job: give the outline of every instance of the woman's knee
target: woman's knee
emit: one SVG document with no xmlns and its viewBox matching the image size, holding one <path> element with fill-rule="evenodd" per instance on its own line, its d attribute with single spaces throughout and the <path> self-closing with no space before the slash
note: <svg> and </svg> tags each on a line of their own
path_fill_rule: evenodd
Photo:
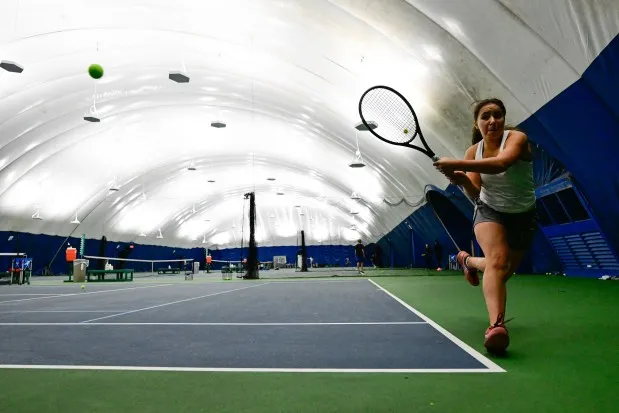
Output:
<svg viewBox="0 0 619 413">
<path fill-rule="evenodd" d="M 503 253 L 498 252 L 486 257 L 486 272 L 490 269 L 494 272 L 503 275 L 508 275 L 510 268 L 509 257 L 507 251 Z"/>
</svg>

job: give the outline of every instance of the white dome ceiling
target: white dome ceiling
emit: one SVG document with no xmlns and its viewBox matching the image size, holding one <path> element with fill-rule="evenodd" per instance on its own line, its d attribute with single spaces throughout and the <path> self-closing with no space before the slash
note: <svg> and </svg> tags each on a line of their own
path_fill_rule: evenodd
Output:
<svg viewBox="0 0 619 413">
<path fill-rule="evenodd" d="M 509 123 L 518 124 L 575 81 L 619 30 L 619 2 L 612 0 L 569 1 L 453 0 L 380 1 L 360 0 L 227 0 L 223 1 L 109 0 L 99 2 L 71 1 L 3 0 L 0 6 L 0 60 L 15 62 L 24 67 L 22 74 L 0 70 L 0 229 L 59 235 L 75 234 L 160 245 L 237 247 L 248 232 L 248 204 L 243 194 L 255 190 L 258 216 L 257 238 L 261 245 L 295 245 L 297 231 L 304 228 L 309 244 L 347 244 L 360 236 L 367 242 L 376 241 L 413 212 L 422 200 L 426 184 L 444 187 L 448 182 L 432 168 L 431 161 L 417 151 L 388 145 L 354 127 L 360 122 L 356 106 L 363 90 L 382 83 L 398 89 L 412 102 L 431 147 L 440 155 L 461 157 L 470 140 L 471 102 L 494 95 L 507 103 Z M 100 81 L 89 78 L 86 68 L 92 63 L 102 64 L 106 73 Z M 167 76 L 172 71 L 185 72 L 190 78 L 189 83 L 174 83 Z M 366 168 L 349 168 L 358 146 Z M 84 121 L 92 112 L 102 119 L 98 124 Z M 211 128 L 211 121 L 225 121 L 227 128 Z M 31 219 L 36 212 L 43 220 Z M 361 199 L 350 199 L 354 191 Z"/>
</svg>

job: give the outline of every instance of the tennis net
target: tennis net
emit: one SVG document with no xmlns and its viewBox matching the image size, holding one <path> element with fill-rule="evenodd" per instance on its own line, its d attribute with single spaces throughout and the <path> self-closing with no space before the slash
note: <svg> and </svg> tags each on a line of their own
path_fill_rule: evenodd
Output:
<svg viewBox="0 0 619 413">
<path fill-rule="evenodd" d="M 135 259 L 108 257 L 92 256 L 84 256 L 84 258 L 89 260 L 89 269 L 100 269 L 104 270 L 121 269 L 134 269 L 134 277 L 149 277 L 161 275 L 171 275 L 192 272 L 194 259 L 177 259 L 157 260 Z"/>
</svg>

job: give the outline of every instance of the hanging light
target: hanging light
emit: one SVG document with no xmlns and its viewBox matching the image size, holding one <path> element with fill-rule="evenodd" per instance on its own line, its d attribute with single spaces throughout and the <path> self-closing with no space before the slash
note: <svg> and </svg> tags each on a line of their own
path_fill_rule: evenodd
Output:
<svg viewBox="0 0 619 413">
<path fill-rule="evenodd" d="M 38 207 L 35 212 L 32 215 L 32 219 L 38 220 L 42 220 L 44 219 L 40 216 L 40 212 Z"/>
<path fill-rule="evenodd" d="M 23 71 L 23 66 L 22 66 L 15 62 L 4 60 L 0 62 L 0 68 L 1 68 L 9 72 L 16 73 L 22 73 Z"/>
<path fill-rule="evenodd" d="M 366 166 L 366 165 L 362 158 L 359 146 L 358 138 L 358 134 L 359 133 L 355 132 L 355 136 L 357 149 L 356 150 L 355 155 L 351 163 L 349 163 L 349 167 L 354 168 L 361 168 Z"/>
<path fill-rule="evenodd" d="M 93 103 L 89 110 L 89 115 L 85 116 L 83 119 L 88 122 L 95 123 L 100 122 L 100 118 L 96 106 L 96 85 L 95 87 L 95 92 L 93 95 Z"/>
<path fill-rule="evenodd" d="M 355 129 L 356 129 L 359 131 L 366 131 L 370 129 L 372 129 L 372 130 L 377 128 L 377 123 L 373 121 L 368 121 L 369 128 L 362 122 L 359 123 L 355 125 Z"/>
<path fill-rule="evenodd" d="M 354 157 L 352 162 L 350 164 L 349 162 L 349 167 L 354 168 L 361 168 L 366 166 L 366 165 L 361 156 L 361 154 L 359 150 L 357 150 Z"/>
</svg>

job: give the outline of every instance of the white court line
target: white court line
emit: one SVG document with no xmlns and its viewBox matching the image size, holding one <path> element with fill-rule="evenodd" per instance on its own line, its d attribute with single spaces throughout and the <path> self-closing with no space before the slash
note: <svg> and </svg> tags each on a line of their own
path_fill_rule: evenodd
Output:
<svg viewBox="0 0 619 413">
<path fill-rule="evenodd" d="M 84 323 L 89 323 L 95 321 L 139 312 L 171 305 L 190 301 L 208 297 L 215 296 L 232 292 L 244 290 L 261 286 L 269 284 L 267 283 L 263 283 L 259 284 L 256 284 L 236 289 L 218 292 L 205 295 L 176 301 L 157 305 L 139 309 L 123 312 L 116 314 L 111 315 L 88 320 L 81 322 Z"/>
<path fill-rule="evenodd" d="M 3 304 L 15 302 L 19 302 L 37 300 L 51 298 L 64 297 L 75 296 L 79 296 L 112 292 L 127 291 L 140 289 L 152 288 L 175 285 L 173 284 L 162 284 L 164 285 L 159 285 L 139 287 L 124 288 L 120 289 L 104 290 L 89 292 L 70 293 L 64 294 L 46 295 L 48 296 L 30 298 L 24 299 L 14 300 L 0 301 L 0 305 Z"/>
<path fill-rule="evenodd" d="M 371 283 L 397 301 L 402 305 L 415 314 L 444 335 L 478 361 L 488 368 L 490 372 L 507 372 L 502 368 L 465 343 L 454 335 L 426 316 L 396 296 L 391 293 L 371 279 L 366 279 Z"/>
<path fill-rule="evenodd" d="M 276 283 L 328 283 L 340 283 L 355 282 L 364 281 L 367 279 L 353 278 L 354 277 L 348 278 L 326 277 L 319 278 L 281 278 L 282 279 L 274 278 L 267 278 L 261 279 L 264 281 Z"/>
<path fill-rule="evenodd" d="M 28 294 L 0 294 L 0 297 L 12 297 L 26 295 L 57 295 L 59 294 L 53 293 L 46 293 L 48 294 L 40 293 L 30 293 Z"/>
<path fill-rule="evenodd" d="M 120 311 L 129 311 L 127 310 L 18 310 L 16 311 L 2 311 L 0 314 L 13 314 L 34 313 L 116 313 Z"/>
<path fill-rule="evenodd" d="M 177 323 L 179 322 L 148 322 L 136 323 L 132 322 L 124 323 L 95 323 L 91 324 L 84 322 L 34 322 L 30 323 L 26 322 L 4 323 L 0 323 L 0 326 L 92 326 L 150 326 L 347 326 L 360 325 L 364 326 L 379 325 L 411 325 L 428 324 L 424 321 L 416 321 L 412 322 L 303 322 L 293 323 L 277 322 L 235 323 L 231 322 L 223 323 L 195 322 Z"/>
<path fill-rule="evenodd" d="M 7 365 L 0 364 L 0 369 L 39 369 L 62 370 L 105 370 L 128 371 L 157 371 L 180 372 L 245 372 L 286 373 L 452 373 L 487 373 L 488 369 L 348 369 L 320 368 L 215 368 L 207 367 L 203 368 L 197 367 L 153 367 L 131 366 L 107 366 L 85 365 Z"/>
</svg>

